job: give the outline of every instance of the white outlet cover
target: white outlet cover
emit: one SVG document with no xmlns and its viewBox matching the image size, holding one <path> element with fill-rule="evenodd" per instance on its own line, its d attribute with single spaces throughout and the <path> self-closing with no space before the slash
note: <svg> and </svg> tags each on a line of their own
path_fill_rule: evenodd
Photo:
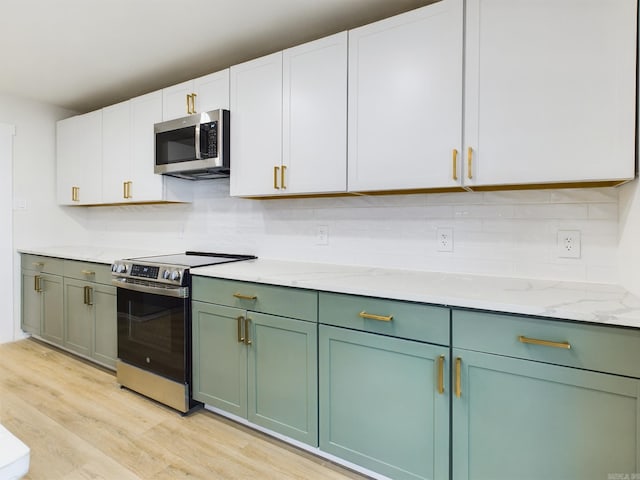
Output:
<svg viewBox="0 0 640 480">
<path fill-rule="evenodd" d="M 453 252 L 454 243 L 453 232 L 453 228 L 439 227 L 436 231 L 436 237 L 437 251 L 442 252 Z"/>
<path fill-rule="evenodd" d="M 329 228 L 325 225 L 318 225 L 316 231 L 316 245 L 328 245 Z"/>
<path fill-rule="evenodd" d="M 577 230 L 559 230 L 557 233 L 557 242 L 558 258 L 581 258 L 581 232 Z"/>
</svg>

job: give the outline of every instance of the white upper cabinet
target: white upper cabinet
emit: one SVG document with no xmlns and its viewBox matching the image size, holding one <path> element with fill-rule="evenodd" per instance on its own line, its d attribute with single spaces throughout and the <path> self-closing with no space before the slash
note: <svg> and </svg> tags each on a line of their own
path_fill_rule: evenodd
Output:
<svg viewBox="0 0 640 480">
<path fill-rule="evenodd" d="M 461 183 L 460 156 L 454 157 L 454 150 L 459 152 L 462 140 L 462 72 L 463 0 L 444 0 L 434 4 L 349 31 L 349 98 L 348 191 L 400 190 L 459 187 Z"/>
<path fill-rule="evenodd" d="M 281 194 L 294 194 L 340 192 L 346 192 L 347 136 L 347 31 L 283 51 L 283 152 L 281 181 L 278 185 Z"/>
<path fill-rule="evenodd" d="M 229 109 L 229 68 L 221 71 L 163 89 L 162 93 L 163 99 L 163 111 L 162 116 L 163 120 L 169 120 L 186 116 L 190 114 L 199 113 L 217 109 Z"/>
<path fill-rule="evenodd" d="M 344 32 L 238 65 L 231 68 L 231 196 L 262 196 L 346 192 L 347 78 L 347 34 Z"/>
<path fill-rule="evenodd" d="M 57 143 L 56 150 L 57 172 L 57 195 L 58 203 L 62 205 L 89 205 L 99 203 L 102 198 L 101 170 L 102 152 L 102 111 L 98 110 L 93 112 L 68 118 L 57 122 Z"/>
<path fill-rule="evenodd" d="M 124 201 L 127 197 L 129 175 L 131 160 L 131 128 L 130 119 L 131 115 L 130 108 L 131 101 L 127 101 L 118 104 L 103 108 L 102 113 L 102 190 L 103 194 L 102 201 L 106 203 L 115 203 Z"/>
<path fill-rule="evenodd" d="M 636 82 L 636 0 L 466 0 L 466 49 L 464 183 L 470 186 L 488 186 L 625 180 L 634 177 Z M 470 166 L 468 155 L 470 147 L 472 157 Z"/>
<path fill-rule="evenodd" d="M 280 180 L 282 156 L 282 52 L 273 54 L 234 66 L 230 68 L 231 120 L 230 144 L 231 164 L 230 191 L 232 196 L 272 195 Z"/>
</svg>

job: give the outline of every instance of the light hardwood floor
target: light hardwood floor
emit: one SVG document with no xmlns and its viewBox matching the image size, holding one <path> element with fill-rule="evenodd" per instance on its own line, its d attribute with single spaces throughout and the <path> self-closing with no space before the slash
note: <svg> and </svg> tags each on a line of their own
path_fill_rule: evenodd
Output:
<svg viewBox="0 0 640 480">
<path fill-rule="evenodd" d="M 30 479 L 101 479 L 110 480 L 149 479 L 314 479 L 341 480 L 366 478 L 357 474 L 204 410 L 186 417 L 129 391 L 120 389 L 113 374 L 34 340 L 29 339 L 0 345 L 0 423 L 31 448 Z"/>
</svg>

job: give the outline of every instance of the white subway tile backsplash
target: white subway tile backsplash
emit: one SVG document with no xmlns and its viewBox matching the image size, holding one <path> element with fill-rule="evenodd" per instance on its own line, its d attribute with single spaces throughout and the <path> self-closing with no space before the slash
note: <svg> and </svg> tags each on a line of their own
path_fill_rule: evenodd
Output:
<svg viewBox="0 0 640 480">
<path fill-rule="evenodd" d="M 193 204 L 107 207 L 89 209 L 85 221 L 93 243 L 108 245 L 128 243 L 163 250 L 205 250 L 249 253 L 272 258 L 375 266 L 406 269 L 598 282 L 615 282 L 616 272 L 615 264 L 618 236 L 618 191 L 612 188 L 482 192 L 377 196 L 357 196 L 264 200 L 229 198 L 229 183 L 224 181 L 192 182 L 194 197 Z M 557 255 L 556 238 L 558 230 L 581 230 L 582 259 L 560 259 Z M 454 229 L 454 252 L 438 252 L 435 231 L 440 227 Z M 317 245 L 316 231 L 318 224 L 329 227 L 328 245 Z"/>
</svg>

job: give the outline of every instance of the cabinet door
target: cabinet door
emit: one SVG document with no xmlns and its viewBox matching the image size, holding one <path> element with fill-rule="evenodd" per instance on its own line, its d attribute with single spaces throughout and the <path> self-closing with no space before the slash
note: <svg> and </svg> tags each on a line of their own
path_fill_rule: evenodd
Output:
<svg viewBox="0 0 640 480">
<path fill-rule="evenodd" d="M 283 51 L 283 155 L 282 168 L 286 168 L 284 176 L 285 183 L 280 185 L 282 193 L 346 192 L 347 79 L 347 31 Z"/>
<path fill-rule="evenodd" d="M 248 312 L 250 343 L 248 347 L 248 420 L 259 425 L 315 447 L 318 443 L 317 376 L 317 323 L 303 321 L 252 312 Z"/>
<path fill-rule="evenodd" d="M 64 312 L 65 310 L 64 346 L 69 349 L 87 357 L 91 355 L 91 344 L 94 319 L 94 311 L 91 305 L 89 304 L 85 287 L 90 287 L 90 283 L 65 278 L 64 283 Z"/>
<path fill-rule="evenodd" d="M 102 113 L 103 161 L 102 178 L 103 202 L 108 203 L 125 202 L 127 190 L 125 183 L 130 181 L 131 147 L 131 119 L 130 102 L 126 101 L 118 104 L 103 108 Z"/>
<path fill-rule="evenodd" d="M 465 146 L 472 149 L 472 170 L 465 173 L 465 183 L 471 185 L 500 185 L 630 179 L 634 176 L 636 81 L 636 0 L 533 1 L 468 0 L 466 5 Z"/>
<path fill-rule="evenodd" d="M 98 284 L 93 284 L 92 287 L 91 299 L 95 313 L 95 322 L 93 330 L 92 351 L 92 357 L 103 365 L 114 368 L 117 357 L 117 322 L 116 287 Z"/>
<path fill-rule="evenodd" d="M 41 297 L 37 289 L 37 283 L 36 276 L 39 274 L 33 271 L 22 270 L 22 311 L 21 326 L 24 331 L 32 334 L 39 335 L 41 328 L 41 316 L 42 312 Z"/>
<path fill-rule="evenodd" d="M 130 172 L 129 200 L 133 202 L 164 200 L 164 179 L 162 175 L 154 174 L 155 150 L 154 124 L 162 120 L 162 92 L 159 91 L 131 99 L 131 126 L 132 152 Z"/>
<path fill-rule="evenodd" d="M 449 389 L 445 382 L 443 393 L 439 393 L 439 378 L 449 379 L 448 348 L 345 329 L 319 325 L 320 449 L 394 479 L 449 479 Z M 441 356 L 445 356 L 442 372 L 439 360 Z"/>
<path fill-rule="evenodd" d="M 454 169 L 452 151 L 460 148 L 462 138 L 462 0 L 445 0 L 428 6 L 349 31 L 349 102 L 348 191 L 415 189 L 460 186 L 458 161 Z"/>
<path fill-rule="evenodd" d="M 247 349 L 241 339 L 239 324 L 244 318 L 244 310 L 199 302 L 192 302 L 193 366 L 193 395 L 195 399 L 240 417 L 247 417 Z"/>
<path fill-rule="evenodd" d="M 162 89 L 162 120 L 170 120 L 186 116 L 190 114 L 190 108 L 188 96 L 194 93 L 194 86 L 193 79 L 170 87 Z"/>
<path fill-rule="evenodd" d="M 230 109 L 232 114 L 230 138 L 232 156 L 231 163 L 230 192 L 232 196 L 271 195 L 279 193 L 281 181 L 282 142 L 282 52 L 262 57 L 230 68 Z"/>
<path fill-rule="evenodd" d="M 41 279 L 40 283 L 41 287 L 42 306 L 41 319 L 41 330 L 40 334 L 42 338 L 52 343 L 59 345 L 63 345 L 63 321 L 64 317 L 63 298 L 63 281 L 62 277 L 54 275 L 41 275 Z"/>
<path fill-rule="evenodd" d="M 613 473 L 632 474 L 640 469 L 640 380 L 458 349 L 454 351 L 454 358 L 461 358 L 461 395 L 453 397 L 453 479 L 458 480 L 484 479 L 499 480 L 559 480 L 589 478 L 606 478 Z"/>
<path fill-rule="evenodd" d="M 229 109 L 229 69 L 225 69 L 193 80 L 193 91 L 196 95 L 194 101 L 196 113 L 206 112 L 211 110 L 220 109 Z"/>
<path fill-rule="evenodd" d="M 100 110 L 59 121 L 57 125 L 57 145 L 56 150 L 58 193 L 58 203 L 65 205 L 83 205 L 100 203 L 102 198 L 102 182 L 101 178 L 102 162 L 102 111 Z"/>
</svg>

